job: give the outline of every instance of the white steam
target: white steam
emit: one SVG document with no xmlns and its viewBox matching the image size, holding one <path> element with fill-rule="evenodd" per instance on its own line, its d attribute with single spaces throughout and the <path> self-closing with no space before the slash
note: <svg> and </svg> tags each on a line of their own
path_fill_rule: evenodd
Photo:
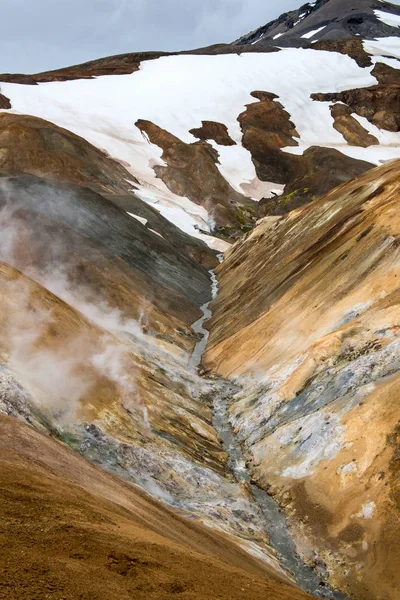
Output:
<svg viewBox="0 0 400 600">
<path fill-rule="evenodd" d="M 111 306 L 93 290 L 80 284 L 74 284 L 72 278 L 79 258 L 69 257 L 67 248 L 63 247 L 63 240 L 55 238 L 53 231 L 47 231 L 45 224 L 38 228 L 39 218 L 30 223 L 26 216 L 27 204 L 19 201 L 14 191 L 3 180 L 0 191 L 3 205 L 0 209 L 0 261 L 20 271 L 34 281 L 15 275 L 1 281 L 0 296 L 3 314 L 0 318 L 0 351 L 4 350 L 9 368 L 15 373 L 21 383 L 53 417 L 62 422 L 70 422 L 78 417 L 82 399 L 104 378 L 113 383 L 116 391 L 116 398 L 129 413 L 143 413 L 143 421 L 148 424 L 147 410 L 141 405 L 126 341 L 117 337 L 121 333 L 126 333 L 140 341 L 143 337 L 141 326 L 133 319 L 127 319 L 118 308 Z M 74 322 L 74 311 L 70 317 L 71 323 L 60 323 L 56 311 L 67 320 L 69 309 L 38 288 L 35 281 L 79 313 Z M 46 200 L 38 197 L 29 208 L 46 213 Z M 89 324 L 80 326 L 81 315 L 93 323 L 93 328 Z M 77 221 L 86 217 L 78 212 L 74 217 Z M 146 319 L 144 308 L 140 318 L 143 323 Z M 62 199 L 68 211 L 68 197 Z"/>
</svg>

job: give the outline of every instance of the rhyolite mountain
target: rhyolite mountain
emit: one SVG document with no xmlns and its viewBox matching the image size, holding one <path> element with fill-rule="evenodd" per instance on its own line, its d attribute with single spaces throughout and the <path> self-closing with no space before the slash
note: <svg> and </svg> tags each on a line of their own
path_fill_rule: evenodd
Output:
<svg viewBox="0 0 400 600">
<path fill-rule="evenodd" d="M 399 587 L 400 481 L 399 201 L 400 197 L 400 7 L 378 0 L 318 0 L 286 14 L 237 41 L 183 53 L 135 53 L 105 58 L 43 74 L 0 74 L 0 498 L 1 598 L 25 600 L 47 597 L 95 599 L 287 599 L 315 596 L 345 600 L 397 600 Z"/>
</svg>

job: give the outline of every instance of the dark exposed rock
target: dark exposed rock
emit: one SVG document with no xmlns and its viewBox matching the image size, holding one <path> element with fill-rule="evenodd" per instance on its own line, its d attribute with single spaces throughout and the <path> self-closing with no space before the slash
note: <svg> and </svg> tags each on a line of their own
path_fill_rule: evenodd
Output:
<svg viewBox="0 0 400 600">
<path fill-rule="evenodd" d="M 296 138 L 298 134 L 293 123 L 291 122 L 289 114 L 277 100 L 278 96 L 269 92 L 256 91 L 251 94 L 260 101 L 247 105 L 246 110 L 237 117 L 243 133 L 242 145 L 251 153 L 259 180 L 272 181 L 279 183 L 285 183 L 293 177 L 298 163 L 298 157 L 280 151 L 287 146 L 294 146 L 298 145 Z"/>
<path fill-rule="evenodd" d="M 305 151 L 303 156 L 297 157 L 298 173 L 285 187 L 283 194 L 270 199 L 263 199 L 260 203 L 260 216 L 277 215 L 283 215 L 298 207 L 305 205 L 340 185 L 360 175 L 375 166 L 367 162 L 351 158 L 334 149 L 319 147 L 311 147 Z"/>
<path fill-rule="evenodd" d="M 191 129 L 190 132 L 192 135 L 202 141 L 213 140 L 219 145 L 230 146 L 236 145 L 236 144 L 229 135 L 227 127 L 224 124 L 212 121 L 202 121 L 202 127 L 195 129 Z"/>
<path fill-rule="evenodd" d="M 392 85 L 379 85 L 368 88 L 354 89 L 337 93 L 325 94 L 312 94 L 313 99 L 319 101 L 327 101 L 342 102 L 351 107 L 351 109 L 359 115 L 366 118 L 373 124 L 382 129 L 394 132 L 400 131 L 400 84 L 394 84 Z"/>
<path fill-rule="evenodd" d="M 379 144 L 379 140 L 374 136 L 368 133 L 356 119 L 352 115 L 352 111 L 348 106 L 341 104 L 335 104 L 331 106 L 331 113 L 334 120 L 334 128 L 341 133 L 349 145 L 361 147 L 367 147 Z"/>
<path fill-rule="evenodd" d="M 349 56 L 355 60 L 360 67 L 367 67 L 372 65 L 372 61 L 369 55 L 365 52 L 362 40 L 358 38 L 348 38 L 350 39 L 328 40 L 322 40 L 312 44 L 312 48 L 316 50 L 335 52 Z"/>
<path fill-rule="evenodd" d="M 370 163 L 348 157 L 334 149 L 318 147 L 310 148 L 302 156 L 294 155 L 281 151 L 284 147 L 297 145 L 298 134 L 288 114 L 277 100 L 277 95 L 266 92 L 253 92 L 252 95 L 261 101 L 247 105 L 246 111 L 238 117 L 243 133 L 243 145 L 251 153 L 258 177 L 265 181 L 272 181 L 286 185 L 283 195 L 261 200 L 259 204 L 259 216 L 282 215 L 308 202 L 373 167 Z M 347 114 L 341 117 L 341 127 L 349 139 L 362 141 L 365 146 L 378 142 L 374 137 L 369 135 L 352 116 Z"/>
<path fill-rule="evenodd" d="M 7 97 L 0 93 L 0 109 L 10 109 L 11 107 L 11 103 L 9 99 Z"/>
<path fill-rule="evenodd" d="M 240 234 L 243 227 L 251 226 L 254 222 L 256 215 L 256 203 L 235 191 L 217 169 L 218 153 L 212 146 L 204 142 L 197 142 L 193 144 L 187 144 L 168 132 L 148 121 L 140 120 L 135 125 L 147 134 L 151 142 L 159 146 L 163 151 L 162 157 L 168 166 L 156 166 L 155 171 L 171 191 L 182 196 L 186 196 L 195 203 L 204 206 L 215 221 L 218 228 L 234 236 Z"/>
<path fill-rule="evenodd" d="M 216 259 L 215 252 L 208 247 L 204 242 L 185 233 L 164 217 L 154 208 L 141 200 L 132 192 L 127 195 L 111 195 L 103 192 L 100 194 L 115 204 L 121 209 L 147 220 L 147 229 L 155 231 L 171 244 L 177 251 L 182 252 L 191 259 L 209 269 L 213 268 L 216 264 Z"/>
</svg>

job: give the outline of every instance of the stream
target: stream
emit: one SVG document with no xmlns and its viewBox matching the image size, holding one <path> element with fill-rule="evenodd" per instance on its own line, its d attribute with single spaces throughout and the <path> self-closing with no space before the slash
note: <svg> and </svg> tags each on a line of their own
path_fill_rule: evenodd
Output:
<svg viewBox="0 0 400 600">
<path fill-rule="evenodd" d="M 296 551 L 295 545 L 290 534 L 285 514 L 273 498 L 252 482 L 250 475 L 247 469 L 240 444 L 237 440 L 230 425 L 229 412 L 232 397 L 239 391 L 238 385 L 222 379 L 213 381 L 212 386 L 214 390 L 213 399 L 213 409 L 214 415 L 213 424 L 223 443 L 223 446 L 229 457 L 228 464 L 238 484 L 245 481 L 255 503 L 263 516 L 265 530 L 268 534 L 271 545 L 278 554 L 280 564 L 289 574 L 301 589 L 317 597 L 338 600 L 346 600 L 346 596 L 332 589 L 324 580 L 324 567 L 313 568 L 305 564 Z M 218 295 L 218 282 L 215 272 L 210 270 L 211 282 L 212 300 L 201 307 L 203 315 L 199 320 L 192 325 L 194 331 L 202 336 L 195 347 L 189 364 L 191 368 L 196 369 L 200 366 L 203 355 L 206 349 L 209 333 L 204 326 L 212 316 L 210 308 L 211 303 Z M 222 256 L 218 257 L 222 263 Z"/>
</svg>

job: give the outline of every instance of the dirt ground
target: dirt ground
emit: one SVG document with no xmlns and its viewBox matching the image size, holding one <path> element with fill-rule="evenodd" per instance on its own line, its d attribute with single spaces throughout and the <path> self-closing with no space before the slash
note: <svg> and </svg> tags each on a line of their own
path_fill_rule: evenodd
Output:
<svg viewBox="0 0 400 600">
<path fill-rule="evenodd" d="M 0 598 L 10 600 L 43 600 L 49 598 L 56 600 L 142 600 L 179 598 L 183 600 L 234 600 L 299 599 L 309 597 L 269 574 L 264 567 L 223 537 L 211 531 L 181 519 L 137 490 L 79 458 L 58 442 L 51 440 L 10 418 L 0 416 Z"/>
</svg>

